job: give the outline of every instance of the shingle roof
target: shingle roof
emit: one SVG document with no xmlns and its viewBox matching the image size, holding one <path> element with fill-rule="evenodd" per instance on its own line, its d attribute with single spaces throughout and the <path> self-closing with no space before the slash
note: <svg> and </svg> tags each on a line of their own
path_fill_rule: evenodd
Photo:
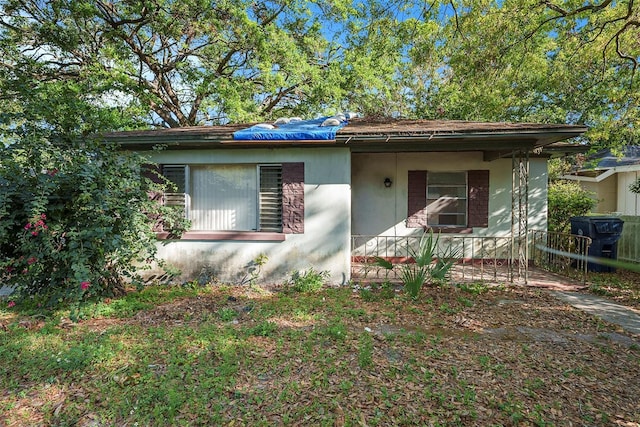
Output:
<svg viewBox="0 0 640 427">
<path fill-rule="evenodd" d="M 583 126 L 558 124 L 524 123 L 492 122 L 479 122 L 450 120 L 421 120 L 382 118 L 356 118 L 350 120 L 348 125 L 341 129 L 338 133 L 338 137 L 387 135 L 396 136 L 421 136 L 439 134 L 445 135 L 458 134 L 517 132 L 536 132 L 566 130 L 583 132 L 587 129 Z M 105 134 L 105 137 L 119 139 L 125 137 L 133 138 L 140 137 L 169 136 L 182 137 L 186 136 L 201 137 L 208 139 L 231 139 L 234 132 L 251 126 L 256 123 L 249 123 L 245 124 L 234 124 L 211 126 L 199 126 L 116 132 Z"/>
<path fill-rule="evenodd" d="M 488 122 L 398 119 L 390 118 L 357 118 L 350 120 L 348 125 L 338 131 L 334 141 L 238 141 L 233 139 L 233 132 L 254 125 L 250 124 L 236 124 L 217 126 L 203 126 L 150 130 L 115 132 L 103 135 L 106 139 L 134 149 L 145 149 L 157 144 L 165 144 L 170 148 L 228 148 L 293 146 L 334 146 L 341 143 L 356 151 L 488 151 L 499 152 L 505 155 L 507 151 L 514 149 L 534 149 L 581 135 L 588 129 L 583 126 L 559 124 Z"/>
<path fill-rule="evenodd" d="M 640 146 L 628 146 L 624 148 L 621 158 L 609 150 L 602 150 L 589 157 L 591 161 L 588 163 L 590 167 L 587 169 L 608 169 L 616 167 L 640 165 Z"/>
</svg>

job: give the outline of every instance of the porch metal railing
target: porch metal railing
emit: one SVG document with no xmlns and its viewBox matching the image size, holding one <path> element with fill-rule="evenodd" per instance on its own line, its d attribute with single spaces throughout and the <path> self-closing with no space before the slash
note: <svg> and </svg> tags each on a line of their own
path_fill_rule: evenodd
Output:
<svg viewBox="0 0 640 427">
<path fill-rule="evenodd" d="M 517 261 L 512 260 L 512 246 L 518 242 L 508 236 L 490 237 L 451 235 L 439 235 L 437 254 L 445 254 L 449 251 L 455 253 L 458 261 L 450 273 L 451 279 L 462 282 L 478 281 L 509 282 L 526 280 L 526 266 L 519 266 Z M 390 261 L 394 264 L 412 262 L 410 248 L 417 249 L 420 241 L 420 236 L 395 236 L 353 235 L 351 239 L 352 257 L 352 264 L 351 273 L 353 278 L 368 280 L 398 280 L 400 272 L 396 269 L 388 270 L 375 264 L 375 257 L 381 257 Z"/>
<path fill-rule="evenodd" d="M 534 266 L 570 277 L 579 278 L 585 283 L 587 278 L 587 256 L 592 240 L 590 237 L 557 232 L 541 231 L 534 230 L 530 232 L 530 260 Z"/>
<path fill-rule="evenodd" d="M 454 252 L 458 261 L 450 273 L 450 279 L 461 282 L 488 281 L 499 283 L 512 282 L 520 282 L 527 283 L 528 269 L 530 265 L 587 282 L 587 254 L 592 239 L 588 237 L 561 233 L 534 230 L 529 232 L 526 242 L 521 242 L 529 245 L 528 258 L 524 263 L 514 258 L 513 246 L 521 243 L 509 236 L 482 236 L 440 235 L 438 242 L 438 254 L 445 254 L 449 250 Z M 412 262 L 411 248 L 418 249 L 421 236 L 397 236 L 353 235 L 351 239 L 351 249 L 352 253 L 351 274 L 353 278 L 367 280 L 399 280 L 400 271 L 396 269 L 388 270 L 374 263 L 377 256 L 396 264 Z"/>
</svg>

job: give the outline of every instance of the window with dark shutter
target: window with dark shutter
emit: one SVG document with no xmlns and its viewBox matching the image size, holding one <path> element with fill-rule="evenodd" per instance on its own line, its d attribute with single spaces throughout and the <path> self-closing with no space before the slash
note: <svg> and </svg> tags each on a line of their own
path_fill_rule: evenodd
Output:
<svg viewBox="0 0 640 427">
<path fill-rule="evenodd" d="M 255 165 L 245 164 L 223 165 L 163 165 L 161 169 L 163 177 L 172 184 L 163 195 L 165 205 L 182 207 L 191 222 L 191 231 L 255 231 L 292 234 L 304 232 L 304 163 L 284 163 L 280 165 Z"/>
<path fill-rule="evenodd" d="M 406 224 L 407 228 L 422 228 L 427 226 L 427 216 L 426 211 L 427 199 L 426 195 L 427 175 L 427 171 L 408 171 L 408 214 Z"/>
<path fill-rule="evenodd" d="M 169 188 L 164 195 L 164 203 L 168 206 L 182 206 L 185 210 L 185 216 L 188 212 L 187 191 L 188 180 L 187 175 L 188 171 L 188 167 L 184 165 L 162 165 L 162 174 L 173 186 L 173 188 Z"/>
<path fill-rule="evenodd" d="M 468 219 L 468 227 L 480 227 L 484 228 L 488 227 L 489 205 L 489 170 L 471 170 L 467 172 L 468 174 L 468 202 L 469 206 Z"/>
<path fill-rule="evenodd" d="M 408 171 L 408 213 L 406 223 L 407 228 L 444 227 L 459 231 L 459 227 L 488 227 L 489 205 L 489 170 L 473 170 L 465 172 L 446 172 Z"/>
<path fill-rule="evenodd" d="M 259 182 L 260 180 L 259 199 L 259 231 L 282 232 L 282 166 L 279 165 L 259 166 L 260 173 Z"/>
</svg>

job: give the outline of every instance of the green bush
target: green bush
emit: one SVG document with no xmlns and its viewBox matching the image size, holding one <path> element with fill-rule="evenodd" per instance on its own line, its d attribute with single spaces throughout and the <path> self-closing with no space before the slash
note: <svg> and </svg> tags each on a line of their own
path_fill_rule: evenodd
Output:
<svg viewBox="0 0 640 427">
<path fill-rule="evenodd" d="M 582 189 L 577 182 L 562 180 L 551 181 L 548 190 L 548 227 L 549 231 L 562 232 L 570 232 L 570 218 L 574 216 L 581 216 L 590 212 L 595 206 L 597 201 L 594 197 L 594 193 Z"/>
<path fill-rule="evenodd" d="M 417 249 L 410 247 L 408 252 L 415 263 L 409 264 L 400 264 L 401 271 L 400 276 L 406 293 L 413 299 L 417 299 L 423 285 L 428 281 L 435 283 L 443 282 L 459 256 L 459 252 L 449 244 L 442 248 L 439 247 L 439 235 L 434 235 L 432 229 L 422 235 Z M 374 258 L 374 264 L 384 268 L 389 272 L 396 267 L 389 261 L 379 257 Z"/>
<path fill-rule="evenodd" d="M 290 282 L 292 289 L 297 292 L 318 292 L 324 285 L 329 276 L 328 271 L 318 272 L 312 267 L 302 273 L 297 271 L 293 273 Z"/>
<path fill-rule="evenodd" d="M 66 301 L 77 301 L 90 296 L 112 296 L 122 293 L 127 281 L 136 282 L 140 280 L 137 271 L 154 259 L 156 238 L 149 215 L 170 217 L 171 213 L 148 197 L 149 192 L 158 190 L 151 181 L 141 175 L 140 166 L 144 159 L 134 154 L 118 152 L 116 148 L 89 139 L 64 141 L 32 134 L 0 147 L 0 272 L 2 283 L 14 288 L 13 300 L 35 295 L 43 296 L 51 305 Z"/>
</svg>

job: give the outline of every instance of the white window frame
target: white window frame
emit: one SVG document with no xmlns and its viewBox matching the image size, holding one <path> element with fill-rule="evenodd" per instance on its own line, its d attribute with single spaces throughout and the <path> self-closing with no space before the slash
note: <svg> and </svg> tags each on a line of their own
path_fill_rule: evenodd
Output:
<svg viewBox="0 0 640 427">
<path fill-rule="evenodd" d="M 256 177 L 256 184 L 255 201 L 256 211 L 254 228 L 251 230 L 237 230 L 240 231 L 245 231 L 264 232 L 261 228 L 261 206 L 260 202 L 261 182 L 261 168 L 266 167 L 279 167 L 282 175 L 283 163 L 255 163 Z M 184 193 L 173 193 L 167 192 L 166 195 L 175 194 L 183 194 L 184 200 L 185 218 L 192 219 L 191 208 L 191 170 L 189 164 L 162 164 L 162 172 L 164 173 L 165 168 L 182 168 L 184 176 Z M 204 166 L 224 166 L 228 164 L 202 164 Z M 239 166 L 243 165 L 250 166 L 253 164 L 230 163 L 227 165 L 234 165 Z M 280 219 L 280 233 L 284 225 L 281 212 Z M 280 193 L 280 203 L 282 203 L 282 190 Z M 219 231 L 226 231 L 224 230 L 205 230 L 214 232 Z M 265 232 L 273 232 L 273 230 L 269 230 Z M 283 209 L 281 204 L 280 208 Z"/>
<path fill-rule="evenodd" d="M 184 193 L 174 193 L 170 192 L 165 194 L 183 194 L 185 202 L 184 210 L 185 208 L 185 218 L 190 219 L 191 204 L 190 187 L 190 168 L 188 164 L 162 164 L 162 172 L 164 176 L 164 168 L 182 168 L 184 176 Z"/>
<path fill-rule="evenodd" d="M 440 228 L 447 227 L 453 228 L 456 227 L 466 227 L 469 222 L 469 192 L 468 171 L 464 170 L 460 170 L 456 171 L 427 171 L 426 178 L 426 190 L 425 188 L 427 204 L 427 225 Z M 465 201 L 465 209 L 463 213 L 457 213 L 454 215 L 464 215 L 463 222 L 462 224 L 436 224 L 429 222 L 430 213 L 429 210 L 429 200 L 440 200 L 442 199 L 447 200 Z M 464 191 L 465 197 L 460 197 L 442 196 L 437 199 L 433 198 L 430 198 L 429 189 L 431 185 L 430 182 L 430 176 L 433 174 L 444 174 L 449 172 L 449 174 L 456 173 L 464 174 Z M 448 188 L 461 188 L 462 184 L 436 184 L 432 185 L 434 186 Z"/>
<path fill-rule="evenodd" d="M 256 187 L 257 188 L 256 195 L 256 204 L 257 208 L 256 217 L 256 222 L 255 231 L 262 232 L 261 226 L 261 222 L 262 210 L 260 197 L 261 189 L 261 168 L 266 167 L 280 167 L 280 178 L 282 178 L 282 167 L 283 167 L 281 163 L 261 163 L 256 165 L 256 180 L 257 178 Z M 282 187 L 280 190 L 280 207 L 281 211 L 279 228 L 281 233 L 283 227 L 282 210 Z"/>
</svg>

